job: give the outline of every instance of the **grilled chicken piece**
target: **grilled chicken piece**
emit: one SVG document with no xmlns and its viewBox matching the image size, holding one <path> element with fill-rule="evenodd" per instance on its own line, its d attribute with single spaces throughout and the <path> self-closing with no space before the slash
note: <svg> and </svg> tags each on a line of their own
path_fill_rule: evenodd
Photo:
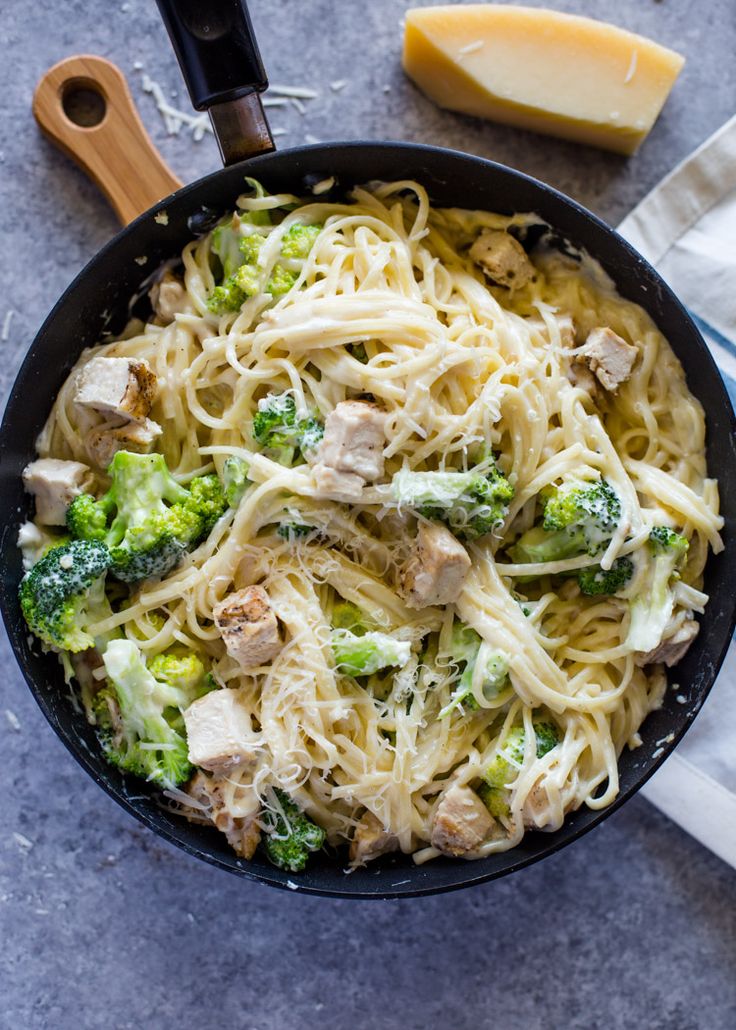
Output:
<svg viewBox="0 0 736 1030">
<path fill-rule="evenodd" d="M 459 596 L 471 564 L 467 551 L 447 528 L 438 523 L 428 523 L 422 522 L 419 526 L 413 554 L 402 571 L 402 589 L 408 607 L 418 609 L 433 605 L 446 605 L 455 602 Z"/>
<path fill-rule="evenodd" d="M 232 815 L 227 806 L 223 782 L 215 777 L 202 772 L 197 772 L 189 783 L 186 791 L 198 804 L 206 806 L 207 814 L 217 829 L 225 835 L 230 845 L 237 854 L 246 859 L 251 859 L 261 838 L 261 831 L 258 822 L 260 807 L 254 796 L 253 811 L 247 815 Z"/>
<path fill-rule="evenodd" d="M 74 498 L 84 492 L 90 483 L 91 475 L 89 467 L 79 462 L 47 458 L 43 458 L 30 463 L 23 471 L 22 478 L 26 491 L 34 496 L 36 505 L 36 520 L 43 525 L 56 526 L 65 526 L 67 509 Z"/>
<path fill-rule="evenodd" d="M 361 818 L 357 825 L 350 845 L 349 856 L 351 865 L 363 865 L 383 854 L 396 850 L 398 846 L 398 839 L 394 834 L 386 830 L 378 818 L 368 810 Z"/>
<path fill-rule="evenodd" d="M 636 347 L 629 344 L 609 328 L 599 327 L 593 329 L 589 334 L 584 345 L 577 353 L 587 364 L 605 389 L 615 393 L 620 385 L 630 378 L 632 368 L 638 352 Z"/>
<path fill-rule="evenodd" d="M 151 453 L 155 441 L 162 433 L 161 426 L 147 418 L 141 421 L 130 421 L 121 426 L 105 428 L 94 428 L 86 434 L 85 445 L 91 461 L 101 469 L 107 469 L 115 454 L 122 450 L 143 454 Z"/>
<path fill-rule="evenodd" d="M 116 416 L 123 419 L 144 421 L 149 414 L 158 389 L 157 378 L 145 361 L 122 357 L 94 357 L 81 371 L 77 385 L 75 401 L 80 406 L 93 409 L 107 416 Z"/>
<path fill-rule="evenodd" d="M 240 702 L 237 691 L 225 688 L 214 690 L 193 702 L 183 713 L 189 750 L 189 761 L 193 764 L 219 775 L 226 775 L 233 767 L 253 762 L 258 756 L 257 738 L 252 727 L 250 715 Z"/>
<path fill-rule="evenodd" d="M 351 400 L 338 403 L 334 410 L 326 416 L 325 431 L 317 456 L 319 462 L 337 472 L 360 476 L 364 481 L 373 482 L 382 476 L 384 467 L 383 448 L 385 441 L 385 414 L 377 405 L 364 401 Z"/>
<path fill-rule="evenodd" d="M 283 647 L 278 621 L 271 607 L 267 592 L 261 586 L 251 586 L 227 596 L 214 610 L 214 621 L 224 641 L 228 653 L 246 670 L 266 664 L 276 657 Z"/>
<path fill-rule="evenodd" d="M 469 251 L 470 258 L 481 267 L 485 275 L 498 285 L 513 288 L 523 287 L 534 277 L 535 270 L 524 249 L 518 241 L 504 230 L 483 229 Z"/>
<path fill-rule="evenodd" d="M 156 317 L 156 323 L 163 326 L 169 325 L 174 319 L 177 314 L 191 314 L 195 312 L 189 300 L 183 281 L 168 269 L 149 291 L 149 298 Z"/>
<path fill-rule="evenodd" d="M 359 500 L 361 496 L 365 482 L 360 476 L 350 473 L 336 471 L 333 467 L 320 463 L 313 466 L 312 473 L 313 479 L 318 497 L 347 503 Z"/>
<path fill-rule="evenodd" d="M 458 857 L 476 849 L 489 837 L 495 825 L 495 821 L 477 794 L 468 787 L 453 784 L 444 791 L 434 816 L 431 838 L 432 846 L 448 856 Z"/>
</svg>

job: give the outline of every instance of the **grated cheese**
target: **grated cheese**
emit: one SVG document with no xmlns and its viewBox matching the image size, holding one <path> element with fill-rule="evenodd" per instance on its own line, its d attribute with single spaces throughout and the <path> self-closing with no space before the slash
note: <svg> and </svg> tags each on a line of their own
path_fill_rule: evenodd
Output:
<svg viewBox="0 0 736 1030">
<path fill-rule="evenodd" d="M 0 339 L 5 342 L 9 337 L 11 323 L 15 313 L 15 312 L 12 308 L 6 312 L 2 325 L 2 329 L 0 333 Z"/>
<path fill-rule="evenodd" d="M 317 91 L 308 88 L 283 85 L 270 84 L 269 88 L 272 93 L 291 98 L 304 99 L 316 99 L 319 95 Z"/>
<path fill-rule="evenodd" d="M 16 731 L 20 731 L 21 727 L 20 721 L 13 711 L 6 709 L 5 714 L 7 720 L 11 727 Z"/>
</svg>

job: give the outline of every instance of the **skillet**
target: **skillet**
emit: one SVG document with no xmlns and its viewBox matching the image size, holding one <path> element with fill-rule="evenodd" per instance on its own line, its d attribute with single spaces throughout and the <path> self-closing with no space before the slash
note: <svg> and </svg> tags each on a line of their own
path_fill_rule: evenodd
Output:
<svg viewBox="0 0 736 1030">
<path fill-rule="evenodd" d="M 634 794 L 664 760 L 684 734 L 714 682 L 733 632 L 736 604 L 732 542 L 736 504 L 734 416 L 724 385 L 708 350 L 688 314 L 653 268 L 601 220 L 549 186 L 502 165 L 447 149 L 396 142 L 350 142 L 301 147 L 275 153 L 259 98 L 267 83 L 243 0 L 157 0 L 176 50 L 196 109 L 209 111 L 226 167 L 182 189 L 147 143 L 120 74 L 96 57 L 80 59 L 54 68 L 36 95 L 35 112 L 44 129 L 100 180 L 122 219 L 131 222 L 97 254 L 63 294 L 34 340 L 11 391 L 0 431 L 0 604 L 13 650 L 27 683 L 49 723 L 80 764 L 113 799 L 161 837 L 199 858 L 244 877 L 307 893 L 359 898 L 384 898 L 437 893 L 495 879 L 550 855 L 598 824 Z M 16 529 L 31 513 L 19 475 L 34 455 L 34 441 L 80 349 L 123 327 L 130 314 L 130 297 L 139 296 L 150 271 L 178 254 L 193 233 L 206 231 L 220 215 L 233 207 L 246 175 L 260 179 L 270 191 L 303 193 L 316 181 L 334 175 L 340 191 L 372 179 L 417 179 L 425 185 L 434 204 L 539 214 L 564 240 L 596 257 L 625 297 L 643 306 L 670 342 L 685 369 L 690 389 L 706 408 L 709 469 L 720 481 L 726 551 L 707 563 L 704 588 L 711 598 L 696 641 L 675 671 L 678 690 L 668 690 L 663 706 L 648 717 L 641 730 L 644 746 L 620 756 L 620 794 L 614 804 L 600 813 L 585 808 L 568 816 L 564 827 L 553 834 L 529 833 L 515 850 L 475 862 L 441 859 L 417 868 L 407 856 L 388 856 L 346 877 L 340 857 L 319 854 L 304 873 L 292 877 L 257 854 L 249 863 L 237 858 L 217 831 L 191 824 L 161 808 L 150 785 L 124 776 L 105 762 L 90 727 L 70 703 L 57 658 L 43 653 L 30 638 L 18 606 L 17 589 L 22 572 Z M 61 113 L 69 87 L 95 89 L 106 104 L 98 140 L 91 129 L 85 136 Z M 100 152 L 111 131 L 120 147 Z"/>
</svg>

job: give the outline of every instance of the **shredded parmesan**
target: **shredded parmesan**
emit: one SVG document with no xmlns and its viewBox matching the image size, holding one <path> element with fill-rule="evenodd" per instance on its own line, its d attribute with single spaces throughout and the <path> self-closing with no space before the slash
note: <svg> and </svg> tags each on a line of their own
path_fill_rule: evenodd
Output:
<svg viewBox="0 0 736 1030">
<path fill-rule="evenodd" d="M 14 309 L 9 309 L 5 314 L 2 325 L 2 329 L 0 332 L 0 338 L 3 342 L 8 340 L 10 332 L 11 323 L 15 313 Z"/>
</svg>

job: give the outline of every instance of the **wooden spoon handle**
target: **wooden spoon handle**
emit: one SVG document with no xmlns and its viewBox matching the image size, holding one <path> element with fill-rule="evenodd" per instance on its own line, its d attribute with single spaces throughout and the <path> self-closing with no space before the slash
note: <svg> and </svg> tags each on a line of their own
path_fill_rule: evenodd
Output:
<svg viewBox="0 0 736 1030">
<path fill-rule="evenodd" d="M 142 124 L 123 73 L 110 61 L 96 56 L 78 55 L 63 60 L 47 71 L 37 85 L 33 102 L 33 113 L 41 129 L 59 148 L 76 161 L 107 197 L 121 222 L 127 224 L 161 199 L 183 185 L 163 161 Z M 82 90 L 96 95 L 100 118 L 95 124 L 78 124 L 69 117 L 73 96 Z"/>
</svg>

